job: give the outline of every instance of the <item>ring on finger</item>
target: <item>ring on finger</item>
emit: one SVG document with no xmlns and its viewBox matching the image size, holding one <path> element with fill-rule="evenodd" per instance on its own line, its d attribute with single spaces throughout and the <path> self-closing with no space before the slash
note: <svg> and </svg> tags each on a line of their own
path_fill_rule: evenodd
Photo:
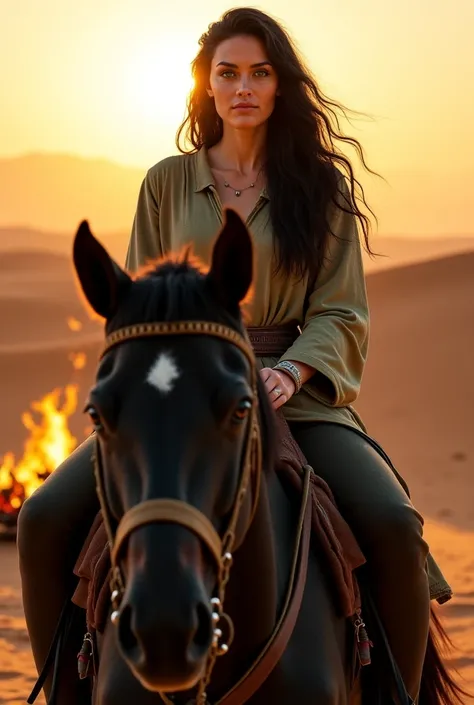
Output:
<svg viewBox="0 0 474 705">
<path fill-rule="evenodd" d="M 272 393 L 276 396 L 274 397 L 279 397 L 282 393 L 282 392 L 281 388 L 277 387 L 275 387 Z"/>
</svg>

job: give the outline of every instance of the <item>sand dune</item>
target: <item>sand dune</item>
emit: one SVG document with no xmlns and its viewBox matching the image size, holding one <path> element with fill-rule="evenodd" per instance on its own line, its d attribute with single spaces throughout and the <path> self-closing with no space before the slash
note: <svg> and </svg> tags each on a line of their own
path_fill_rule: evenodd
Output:
<svg viewBox="0 0 474 705">
<path fill-rule="evenodd" d="M 0 564 L 2 568 L 0 575 L 0 705 L 25 705 L 26 699 L 34 685 L 36 674 L 33 664 L 21 605 L 19 576 L 17 566 L 17 559 L 14 544 L 10 543 L 0 543 Z M 37 705 L 44 705 L 45 701 L 43 697 L 37 700 Z"/>
<path fill-rule="evenodd" d="M 433 518 L 445 520 L 463 529 L 474 530 L 474 510 L 471 492 L 466 489 L 473 486 L 474 437 L 472 433 L 473 418 L 471 401 L 474 396 L 474 376 L 472 372 L 472 351 L 474 347 L 474 252 L 368 276 L 368 289 L 372 312 L 372 328 L 370 354 L 358 407 L 374 436 L 380 440 L 408 480 L 416 502 L 422 512 Z"/>
<path fill-rule="evenodd" d="M 372 247 L 379 256 L 373 259 L 363 252 L 366 271 L 370 273 L 412 263 L 440 258 L 454 254 L 474 251 L 474 236 L 417 237 L 376 235 L 372 241 Z M 74 231 L 83 215 L 76 221 L 72 222 L 68 230 L 57 233 L 39 229 L 14 226 L 0 226 L 0 253 L 7 253 L 13 255 L 27 255 L 36 259 L 37 253 L 62 254 L 70 260 Z M 109 232 L 97 227 L 91 218 L 91 226 L 94 232 L 120 265 L 125 261 L 129 235 L 128 229 L 118 232 Z M 32 265 L 22 263 L 20 269 L 26 271 L 32 269 L 38 273 L 38 264 Z"/>
<path fill-rule="evenodd" d="M 456 599 L 439 610 L 460 650 L 453 661 L 474 691 L 474 510 L 471 505 L 474 492 L 474 436 L 472 432 L 474 384 L 472 353 L 474 346 L 474 251 L 372 274 L 367 277 L 373 319 L 370 355 L 358 408 L 373 435 L 381 442 L 411 487 L 414 502 L 427 519 L 426 535 L 456 592 Z M 67 257 L 41 255 L 41 267 L 37 254 L 11 253 L 0 255 L 0 383 L 4 400 L 0 412 L 0 458 L 8 450 L 20 456 L 26 433 L 19 419 L 31 400 L 40 398 L 54 387 L 73 381 L 79 385 L 79 404 L 70 426 L 79 440 L 85 434 L 85 420 L 79 410 L 93 376 L 101 338 L 100 325 L 88 319 L 77 298 Z M 0 545 L 0 704 L 19 705 L 28 693 L 34 674 L 22 617 L 14 545 Z M 80 351 L 87 353 L 87 364 L 82 370 L 73 370 L 68 354 Z M 65 319 L 72 314 L 82 323 L 82 330 L 70 332 Z"/>
<path fill-rule="evenodd" d="M 129 228 L 136 205 L 140 185 L 147 167 L 131 167 L 106 160 L 61 153 L 31 153 L 13 157 L 0 158 L 0 225 L 21 224 L 25 226 L 36 226 L 46 230 L 67 232 L 75 227 L 78 220 L 86 216 L 91 220 L 93 227 L 105 232 Z M 470 186 L 473 180 L 473 168 L 450 171 L 449 177 L 426 163 L 422 168 L 401 169 L 386 167 L 383 171 L 384 180 L 368 179 L 364 187 L 370 206 L 374 208 L 386 233 L 421 234 L 434 233 L 442 235 L 444 232 L 473 235 L 468 229 L 468 205 L 470 198 Z M 169 151 L 160 149 L 158 153 L 150 154 L 149 166 L 168 155 Z"/>
<path fill-rule="evenodd" d="M 147 169 L 127 167 L 103 159 L 90 159 L 64 154 L 35 153 L 9 158 L 0 158 L 0 192 L 2 196 L 0 211 L 0 225 L 21 224 L 29 228 L 36 225 L 45 230 L 68 232 L 87 214 L 94 227 L 102 231 L 113 231 L 121 229 L 132 221 L 141 182 Z"/>
<path fill-rule="evenodd" d="M 42 254 L 61 255 L 67 258 L 69 269 L 74 234 L 82 218 L 72 222 L 70 228 L 63 233 L 56 233 L 33 228 L 28 228 L 16 226 L 0 227 L 0 253 L 7 253 L 13 256 L 29 256 L 34 263 L 31 267 L 22 263 L 21 269 L 25 271 L 33 270 L 38 272 L 37 257 Z M 106 247 L 112 256 L 120 263 L 124 262 L 128 243 L 129 233 L 125 231 L 113 233 L 104 232 L 100 229 L 97 229 L 91 220 L 90 224 L 97 236 Z M 461 246 L 465 239 L 460 238 Z M 470 242 L 470 238 L 466 238 L 466 242 Z"/>
<path fill-rule="evenodd" d="M 74 333 L 68 329 L 68 320 L 71 316 L 81 323 L 81 333 L 86 335 L 97 329 L 97 323 L 91 321 L 85 311 L 76 286 L 71 259 L 63 254 L 43 251 L 31 252 L 9 251 L 0 253 L 0 350 L 6 351 L 12 347 L 18 350 L 18 345 L 31 344 L 41 346 L 46 343 L 55 345 L 64 338 L 68 339 L 71 345 L 75 346 Z"/>
<path fill-rule="evenodd" d="M 379 256 L 372 258 L 363 253 L 365 270 L 369 274 L 421 262 L 452 256 L 454 254 L 462 254 L 474 251 L 474 237 L 455 237 L 451 236 L 441 237 L 406 237 L 392 235 L 388 236 L 383 235 L 374 237 L 372 243 L 372 248 Z"/>
</svg>

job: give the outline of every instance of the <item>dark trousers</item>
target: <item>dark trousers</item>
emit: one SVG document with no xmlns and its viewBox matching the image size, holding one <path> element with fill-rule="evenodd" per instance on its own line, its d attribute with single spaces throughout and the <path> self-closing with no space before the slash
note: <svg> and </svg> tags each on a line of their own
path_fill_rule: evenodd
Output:
<svg viewBox="0 0 474 705">
<path fill-rule="evenodd" d="M 410 695 L 415 698 L 419 689 L 429 626 L 429 590 L 425 564 L 428 548 L 422 536 L 422 521 L 389 466 L 368 440 L 347 427 L 327 423 L 305 424 L 292 424 L 292 431 L 310 465 L 329 484 L 342 513 L 352 528 L 365 554 L 373 579 L 374 596 L 396 660 Z M 82 444 L 48 479 L 23 506 L 19 519 L 18 543 L 25 615 L 36 665 L 39 671 L 45 660 L 60 612 L 68 593 L 72 568 L 98 508 L 91 459 L 93 437 Z M 48 695 L 50 683 L 44 688 Z"/>
<path fill-rule="evenodd" d="M 430 602 L 426 560 L 429 549 L 423 538 L 423 521 L 388 464 L 368 439 L 349 428 L 336 424 L 324 423 L 306 424 L 300 423 L 291 425 L 293 435 L 316 474 L 323 478 L 331 488 L 340 511 L 353 530 L 366 557 L 374 599 L 407 690 L 413 699 L 418 695 L 429 629 Z"/>
</svg>

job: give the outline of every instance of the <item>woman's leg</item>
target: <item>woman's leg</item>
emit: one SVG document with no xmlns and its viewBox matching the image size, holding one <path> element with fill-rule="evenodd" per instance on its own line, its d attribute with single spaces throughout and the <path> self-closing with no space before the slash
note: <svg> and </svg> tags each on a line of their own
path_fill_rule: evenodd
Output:
<svg viewBox="0 0 474 705">
<path fill-rule="evenodd" d="M 429 548 L 422 536 L 422 520 L 387 464 L 368 441 L 349 428 L 340 425 L 327 423 L 305 424 L 292 424 L 292 433 L 314 471 L 329 484 L 341 512 L 353 530 L 366 557 L 371 576 L 375 600 L 395 658 L 409 693 L 414 700 L 419 691 L 428 634 L 430 599 L 425 563 Z"/>
<path fill-rule="evenodd" d="M 18 521 L 18 548 L 25 616 L 36 666 L 39 672 L 44 665 L 63 605 L 71 594 L 73 583 L 72 570 L 94 518 L 99 509 L 91 457 L 95 437 L 91 436 L 71 454 L 34 494 L 23 504 Z M 49 696 L 51 681 L 51 673 L 45 685 L 45 694 Z M 59 698 L 59 702 L 68 702 L 75 705 L 76 700 L 72 696 L 66 701 Z M 81 642 L 74 644 L 76 654 L 80 648 Z"/>
</svg>

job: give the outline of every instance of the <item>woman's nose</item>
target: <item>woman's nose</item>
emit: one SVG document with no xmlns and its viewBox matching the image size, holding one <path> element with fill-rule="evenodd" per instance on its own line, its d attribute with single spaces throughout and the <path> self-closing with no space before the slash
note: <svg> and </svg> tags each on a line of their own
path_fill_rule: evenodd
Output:
<svg viewBox="0 0 474 705">
<path fill-rule="evenodd" d="M 237 95 L 240 97 L 246 97 L 250 96 L 251 92 L 249 88 L 242 86 L 237 91 Z"/>
</svg>

